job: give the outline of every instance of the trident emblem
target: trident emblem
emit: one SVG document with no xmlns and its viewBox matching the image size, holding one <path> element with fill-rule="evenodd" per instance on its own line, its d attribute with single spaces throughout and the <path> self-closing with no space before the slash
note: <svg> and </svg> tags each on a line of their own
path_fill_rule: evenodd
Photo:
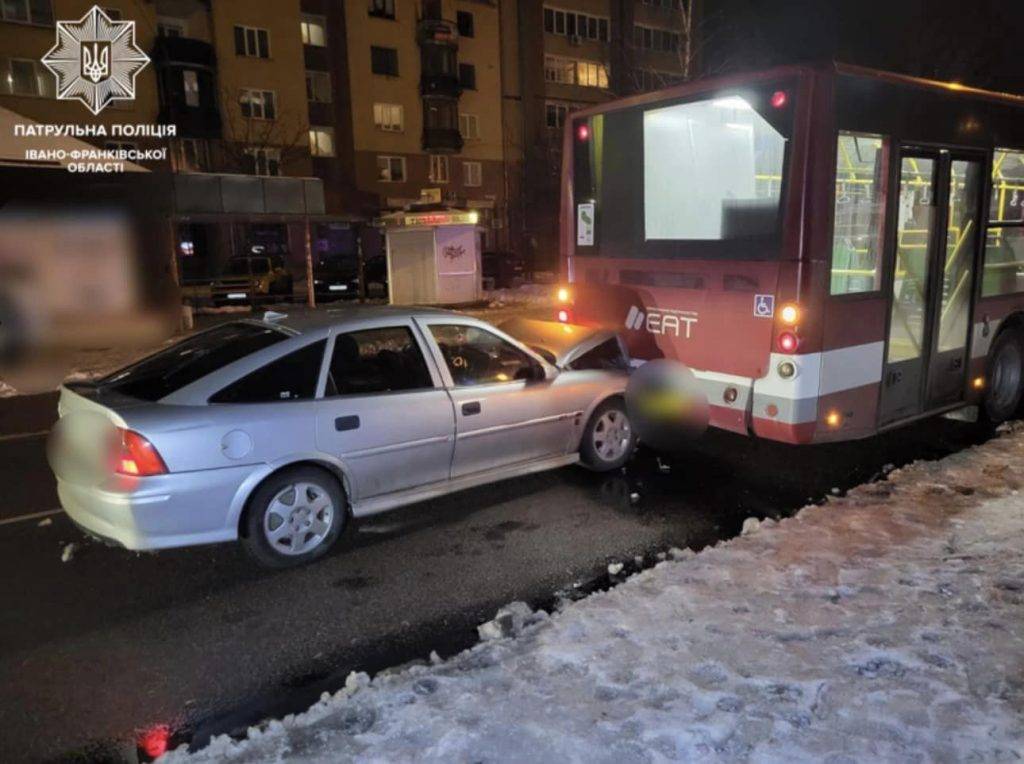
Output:
<svg viewBox="0 0 1024 764">
<path fill-rule="evenodd" d="M 82 75 L 94 83 L 98 83 L 110 75 L 110 44 L 105 42 L 82 42 Z"/>
</svg>

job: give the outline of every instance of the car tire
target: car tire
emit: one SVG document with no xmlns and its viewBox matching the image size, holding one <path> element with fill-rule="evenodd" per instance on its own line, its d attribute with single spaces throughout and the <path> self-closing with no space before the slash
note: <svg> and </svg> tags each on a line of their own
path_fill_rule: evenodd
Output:
<svg viewBox="0 0 1024 764">
<path fill-rule="evenodd" d="M 631 458 L 636 446 L 637 438 L 626 410 L 625 400 L 619 398 L 611 398 L 601 403 L 592 414 L 583 432 L 579 450 L 582 464 L 593 471 L 606 472 L 620 468 Z"/>
<path fill-rule="evenodd" d="M 979 418 L 989 425 L 997 425 L 1017 415 L 1020 409 L 1024 395 L 1024 337 L 1015 329 L 1008 329 L 997 337 L 989 354 L 986 375 L 986 385 L 985 392 L 979 411 Z"/>
<path fill-rule="evenodd" d="M 280 471 L 267 478 L 251 495 L 242 522 L 242 543 L 249 555 L 264 567 L 285 568 L 306 564 L 327 554 L 341 535 L 347 520 L 348 507 L 344 491 L 337 478 L 326 470 L 313 466 L 298 466 Z"/>
</svg>

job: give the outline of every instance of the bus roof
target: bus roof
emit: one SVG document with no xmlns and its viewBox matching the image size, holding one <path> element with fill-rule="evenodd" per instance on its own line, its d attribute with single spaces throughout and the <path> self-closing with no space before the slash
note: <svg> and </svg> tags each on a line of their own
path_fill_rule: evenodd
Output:
<svg viewBox="0 0 1024 764">
<path fill-rule="evenodd" d="M 575 111 L 573 117 L 588 116 L 676 98 L 682 98 L 694 94 L 739 85 L 774 80 L 789 76 L 805 75 L 820 72 L 870 79 L 927 90 L 991 101 L 1011 106 L 1024 107 L 1024 96 L 981 89 L 956 82 L 945 82 L 839 62 L 831 62 L 824 64 L 798 64 L 781 66 L 758 70 L 700 78 L 656 91 L 613 100 Z"/>
</svg>

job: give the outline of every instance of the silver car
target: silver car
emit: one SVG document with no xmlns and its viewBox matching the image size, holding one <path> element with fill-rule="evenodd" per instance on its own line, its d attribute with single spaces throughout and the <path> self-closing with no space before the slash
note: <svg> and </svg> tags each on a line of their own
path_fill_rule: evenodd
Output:
<svg viewBox="0 0 1024 764">
<path fill-rule="evenodd" d="M 360 517 L 489 482 L 582 462 L 593 470 L 614 470 L 628 459 L 636 443 L 622 399 L 627 377 L 608 338 L 579 327 L 542 328 L 534 348 L 483 321 L 447 311 L 388 307 L 357 307 L 294 318 L 274 314 L 225 324 L 197 334 L 95 383 L 66 383 L 61 390 L 58 421 L 49 447 L 62 508 L 86 532 L 135 551 L 239 540 L 260 563 L 280 567 L 306 562 L 327 553 L 351 517 Z M 603 348 L 589 364 L 574 348 Z"/>
</svg>

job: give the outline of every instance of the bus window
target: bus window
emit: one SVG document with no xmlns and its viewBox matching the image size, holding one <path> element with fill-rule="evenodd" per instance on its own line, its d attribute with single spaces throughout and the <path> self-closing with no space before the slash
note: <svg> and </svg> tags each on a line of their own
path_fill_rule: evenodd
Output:
<svg viewBox="0 0 1024 764">
<path fill-rule="evenodd" d="M 1024 292 L 1024 152 L 1004 150 L 995 150 L 993 162 L 993 179 L 985 253 L 982 289 L 983 296 L 997 295 Z"/>
<path fill-rule="evenodd" d="M 794 97 L 779 97 L 795 90 L 792 81 L 706 94 L 697 100 L 619 109 L 573 122 L 573 176 L 577 255 L 625 258 L 668 258 L 770 260 L 779 258 L 782 199 L 787 183 L 788 144 L 792 131 Z"/>
<path fill-rule="evenodd" d="M 849 133 L 839 133 L 837 145 L 833 241 L 831 264 L 831 294 L 836 295 L 877 291 L 880 287 L 880 264 L 884 243 L 884 221 L 887 145 L 881 137 Z"/>
</svg>

